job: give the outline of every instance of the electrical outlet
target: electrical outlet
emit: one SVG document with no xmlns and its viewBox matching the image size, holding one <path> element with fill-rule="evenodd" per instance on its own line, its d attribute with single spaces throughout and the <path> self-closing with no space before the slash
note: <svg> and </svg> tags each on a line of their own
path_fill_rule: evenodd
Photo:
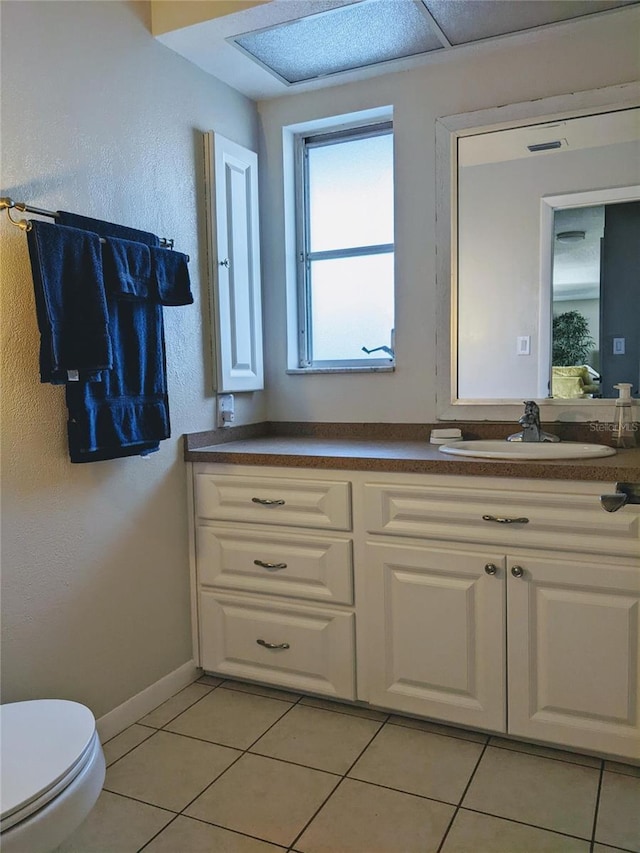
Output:
<svg viewBox="0 0 640 853">
<path fill-rule="evenodd" d="M 619 338 L 613 338 L 613 355 L 625 355 L 625 340 L 624 336 Z"/>
<path fill-rule="evenodd" d="M 235 415 L 234 408 L 234 398 L 232 394 L 228 394 L 224 395 L 218 395 L 217 401 L 218 405 L 218 427 L 225 427 L 229 426 L 233 423 Z"/>
</svg>

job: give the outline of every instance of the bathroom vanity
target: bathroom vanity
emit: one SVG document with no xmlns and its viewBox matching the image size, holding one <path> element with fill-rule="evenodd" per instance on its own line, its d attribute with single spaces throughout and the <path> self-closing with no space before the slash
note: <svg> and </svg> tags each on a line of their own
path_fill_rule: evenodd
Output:
<svg viewBox="0 0 640 853">
<path fill-rule="evenodd" d="M 615 481 L 640 476 L 640 449 L 597 460 L 544 463 L 447 458 L 426 442 L 264 437 L 187 450 L 192 506 L 193 625 L 196 660 L 205 671 L 374 706 L 420 717 L 640 761 L 640 505 L 630 505 L 615 513 L 603 512 L 598 496 L 615 491 Z"/>
</svg>

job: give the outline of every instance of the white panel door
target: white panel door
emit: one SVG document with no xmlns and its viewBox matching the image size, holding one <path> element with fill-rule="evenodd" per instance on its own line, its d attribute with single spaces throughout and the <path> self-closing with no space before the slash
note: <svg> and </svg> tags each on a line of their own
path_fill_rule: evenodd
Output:
<svg viewBox="0 0 640 853">
<path fill-rule="evenodd" d="M 509 560 L 508 583 L 508 634 L 509 730 L 511 734 L 639 759 L 640 752 L 640 567 L 582 562 L 577 558 L 560 559 L 527 558 Z"/>
<path fill-rule="evenodd" d="M 367 641 L 366 655 L 368 699 L 373 704 L 461 724 L 505 731 L 505 668 L 504 555 L 486 551 L 468 552 L 395 544 L 369 543 L 367 547 Z"/>
<path fill-rule="evenodd" d="M 205 152 L 211 277 L 213 292 L 213 309 L 216 338 L 215 355 L 218 391 L 234 392 L 258 390 L 264 388 L 258 204 L 257 154 L 215 132 L 205 133 Z"/>
</svg>

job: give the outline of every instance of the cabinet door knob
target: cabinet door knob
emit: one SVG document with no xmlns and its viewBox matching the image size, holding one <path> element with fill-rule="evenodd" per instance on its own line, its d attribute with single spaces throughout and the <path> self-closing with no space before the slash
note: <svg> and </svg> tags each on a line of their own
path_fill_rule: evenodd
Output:
<svg viewBox="0 0 640 853">
<path fill-rule="evenodd" d="M 226 259 L 221 260 L 218 262 L 219 266 L 222 266 L 228 269 L 230 267 L 230 263 L 229 258 L 224 258 Z"/>
<path fill-rule="evenodd" d="M 290 645 L 286 642 L 278 644 L 271 643 L 266 641 L 262 639 L 256 639 L 256 643 L 268 649 L 289 649 Z"/>
<path fill-rule="evenodd" d="M 529 519 L 525 517 L 509 518 L 511 517 L 498 517 L 491 515 L 483 515 L 481 520 L 503 524 L 524 524 L 529 523 Z"/>
<path fill-rule="evenodd" d="M 494 576 L 497 572 L 497 567 L 495 564 L 491 563 L 487 563 L 484 568 L 486 574 Z"/>
<path fill-rule="evenodd" d="M 513 577 L 518 578 L 519 578 L 523 577 L 524 573 L 524 569 L 520 566 L 518 565 L 514 565 L 511 569 L 511 573 Z"/>
<path fill-rule="evenodd" d="M 252 502 L 262 505 L 267 506 L 283 506 L 286 502 L 282 499 L 265 499 L 256 497 L 252 497 Z"/>
<path fill-rule="evenodd" d="M 288 568 L 286 563 L 276 563 L 268 562 L 257 559 L 254 559 L 254 564 L 263 568 L 273 570 L 280 570 Z"/>
</svg>

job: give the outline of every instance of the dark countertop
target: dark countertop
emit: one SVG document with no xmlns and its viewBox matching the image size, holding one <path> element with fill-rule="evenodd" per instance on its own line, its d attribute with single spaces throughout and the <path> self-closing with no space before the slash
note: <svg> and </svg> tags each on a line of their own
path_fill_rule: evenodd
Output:
<svg viewBox="0 0 640 853">
<path fill-rule="evenodd" d="M 620 450 L 613 456 L 592 459 L 547 461 L 503 460 L 448 456 L 440 452 L 437 445 L 428 444 L 430 425 L 352 424 L 271 424 L 267 423 L 225 429 L 185 436 L 185 457 L 186 461 L 247 465 L 383 472 L 402 472 L 436 474 L 597 481 L 640 482 L 640 449 Z M 465 438 L 506 438 L 509 424 L 459 424 Z M 604 443 L 596 431 L 587 436 L 583 428 L 572 437 L 563 436 L 564 440 Z M 436 423 L 435 428 L 446 426 Z"/>
</svg>

